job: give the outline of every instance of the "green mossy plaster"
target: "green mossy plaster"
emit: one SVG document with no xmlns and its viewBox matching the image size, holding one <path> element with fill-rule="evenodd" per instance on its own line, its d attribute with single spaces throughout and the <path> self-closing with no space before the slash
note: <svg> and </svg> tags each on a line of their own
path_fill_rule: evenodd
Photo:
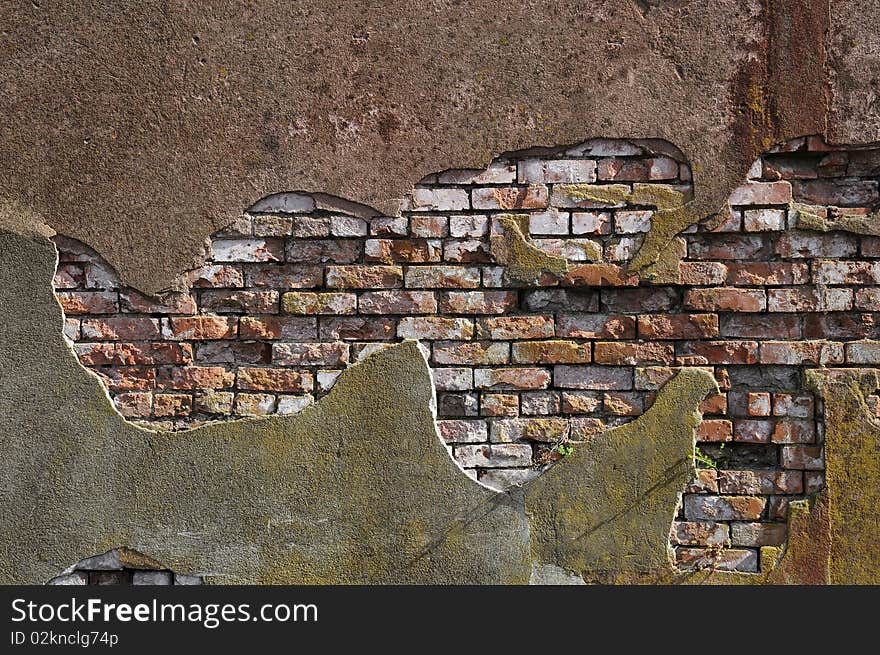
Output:
<svg viewBox="0 0 880 655">
<path fill-rule="evenodd" d="M 524 235 L 528 233 L 528 216 L 505 214 L 496 218 L 502 229 L 502 233 L 493 235 L 490 240 L 491 252 L 496 261 L 505 266 L 503 280 L 505 284 L 513 286 L 522 286 L 537 285 L 542 275 L 546 274 L 563 275 L 568 269 L 567 259 L 549 254 L 529 243 Z M 601 259 L 601 250 L 596 245 L 596 252 L 587 253 L 587 257 L 596 260 Z"/>
</svg>

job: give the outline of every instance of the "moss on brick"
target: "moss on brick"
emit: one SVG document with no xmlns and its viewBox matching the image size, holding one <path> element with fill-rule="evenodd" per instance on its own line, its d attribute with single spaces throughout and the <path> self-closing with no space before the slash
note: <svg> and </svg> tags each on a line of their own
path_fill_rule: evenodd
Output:
<svg viewBox="0 0 880 655">
<path fill-rule="evenodd" d="M 537 285 L 544 274 L 563 275 L 568 269 L 568 262 L 563 258 L 548 254 L 527 241 L 524 235 L 528 233 L 528 216 L 505 214 L 496 219 L 503 229 L 503 233 L 491 236 L 491 251 L 496 261 L 505 266 L 504 275 L 504 283 L 512 286 L 523 285 Z"/>
</svg>

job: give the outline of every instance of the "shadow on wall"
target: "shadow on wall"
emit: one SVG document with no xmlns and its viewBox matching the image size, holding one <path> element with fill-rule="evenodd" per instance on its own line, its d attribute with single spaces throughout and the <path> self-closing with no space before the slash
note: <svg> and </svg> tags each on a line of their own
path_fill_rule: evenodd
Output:
<svg viewBox="0 0 880 655">
<path fill-rule="evenodd" d="M 179 585 L 201 585 L 203 581 L 202 576 L 182 575 L 169 570 L 147 556 L 127 548 L 117 548 L 98 555 L 83 559 L 65 570 L 59 575 L 50 580 L 47 585 L 149 585 L 156 586 Z"/>
</svg>

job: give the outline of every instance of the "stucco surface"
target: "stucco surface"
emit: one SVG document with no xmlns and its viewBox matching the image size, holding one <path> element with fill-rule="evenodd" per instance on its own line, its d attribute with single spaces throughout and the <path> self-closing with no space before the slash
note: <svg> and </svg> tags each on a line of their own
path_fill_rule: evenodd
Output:
<svg viewBox="0 0 880 655">
<path fill-rule="evenodd" d="M 627 0 L 528 2 L 509 0 L 385 2 L 310 2 L 97 3 L 82 1 L 4 4 L 0 48 L 0 162 L 0 211 L 2 223 L 21 232 L 41 223 L 93 245 L 121 274 L 124 281 L 149 293 L 161 290 L 202 255 L 203 239 L 258 199 L 277 191 L 305 190 L 337 195 L 390 214 L 422 175 L 452 167 L 483 167 L 494 155 L 514 149 L 579 142 L 591 137 L 662 138 L 676 144 L 693 164 L 697 191 L 688 213 L 697 218 L 718 210 L 760 150 L 787 138 L 826 131 L 830 90 L 833 94 L 832 133 L 854 143 L 877 137 L 877 128 L 858 130 L 871 117 L 852 118 L 851 109 L 877 105 L 855 74 L 864 62 L 875 67 L 876 21 L 861 20 L 855 3 L 843 3 L 836 27 L 859 32 L 859 48 L 835 41 L 834 82 L 829 91 L 825 42 L 829 15 L 837 15 L 836 3 L 726 0 L 649 3 Z M 769 63 L 799 61 L 787 74 L 775 74 Z"/>
</svg>

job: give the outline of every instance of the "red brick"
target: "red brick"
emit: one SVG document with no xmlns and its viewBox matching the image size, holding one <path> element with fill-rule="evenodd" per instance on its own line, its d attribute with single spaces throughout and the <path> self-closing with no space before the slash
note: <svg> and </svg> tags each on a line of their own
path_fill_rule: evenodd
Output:
<svg viewBox="0 0 880 655">
<path fill-rule="evenodd" d="M 772 443 L 815 443 L 816 439 L 816 429 L 814 421 L 806 420 L 785 419 L 778 421 L 771 436 Z"/>
<path fill-rule="evenodd" d="M 768 312 L 806 312 L 847 311 L 852 309 L 853 293 L 851 289 L 837 288 L 791 287 L 787 288 L 768 289 Z"/>
<path fill-rule="evenodd" d="M 773 393 L 773 414 L 776 416 L 788 416 L 794 418 L 812 418 L 814 414 L 814 400 L 812 395 L 806 394 L 800 395 L 784 393 Z"/>
<path fill-rule="evenodd" d="M 743 443 L 769 443 L 775 425 L 773 421 L 758 419 L 736 419 L 733 421 L 734 431 L 734 440 Z"/>
<path fill-rule="evenodd" d="M 686 341 L 679 344 L 680 349 L 677 356 L 677 363 L 687 366 L 713 364 L 753 364 L 758 362 L 758 343 L 753 341 Z"/>
<path fill-rule="evenodd" d="M 758 235 L 724 234 L 720 235 L 693 235 L 688 240 L 688 255 L 690 259 L 707 260 L 739 260 L 760 259 L 766 257 L 766 244 L 765 237 Z"/>
<path fill-rule="evenodd" d="M 386 340 L 395 338 L 396 325 L 393 319 L 373 317 L 368 318 L 352 316 L 350 317 L 334 317 L 322 318 L 320 324 L 320 338 L 326 340 Z"/>
<path fill-rule="evenodd" d="M 779 262 L 751 262 L 747 263 L 728 263 L 728 273 L 726 279 L 726 284 L 734 286 L 798 285 L 807 283 L 809 276 L 809 268 L 807 264 L 803 264 Z"/>
<path fill-rule="evenodd" d="M 81 338 L 87 340 L 105 340 L 109 341 L 128 340 L 147 340 L 159 338 L 159 320 L 145 317 L 109 317 L 102 319 L 83 319 L 81 326 Z"/>
<path fill-rule="evenodd" d="M 821 446 L 812 446 L 792 445 L 781 447 L 781 466 L 786 469 L 809 470 L 824 470 L 824 459 Z"/>
<path fill-rule="evenodd" d="M 413 236 L 425 238 L 440 238 L 448 236 L 449 230 L 448 216 L 413 215 L 410 219 L 410 232 Z"/>
<path fill-rule="evenodd" d="M 480 286 L 480 269 L 474 267 L 452 266 L 410 266 L 406 272 L 406 288 L 454 288 L 459 289 L 476 288 Z"/>
<path fill-rule="evenodd" d="M 168 343 L 157 342 L 157 343 L 140 344 L 122 343 L 116 344 L 118 362 L 129 365 L 190 364 L 193 359 L 192 347 L 190 344 Z"/>
<path fill-rule="evenodd" d="M 732 265 L 726 265 L 719 262 L 681 262 L 679 265 L 680 283 L 684 285 L 703 286 L 710 286 L 722 284 L 728 277 L 728 267 Z"/>
<path fill-rule="evenodd" d="M 727 543 L 729 538 L 729 529 L 726 524 L 710 522 L 691 522 L 677 521 L 673 523 L 672 536 L 672 543 L 678 545 L 723 545 Z"/>
<path fill-rule="evenodd" d="M 293 219 L 290 217 L 266 215 L 268 216 L 255 216 L 253 219 L 253 227 L 254 235 L 260 237 L 282 237 L 289 236 L 292 232 Z"/>
<path fill-rule="evenodd" d="M 323 263 L 350 264 L 358 261 L 361 255 L 361 244 L 360 240 L 333 239 L 331 240 L 291 240 L 287 241 L 286 256 L 287 261 L 293 263 L 310 264 Z"/>
<path fill-rule="evenodd" d="M 141 391 L 153 389 L 155 386 L 156 372 L 154 368 L 136 367 L 126 367 L 124 368 L 113 368 L 101 369 L 97 372 L 111 391 Z"/>
<path fill-rule="evenodd" d="M 65 313 L 69 315 L 112 314 L 118 312 L 117 293 L 111 292 L 57 291 L 56 295 Z"/>
<path fill-rule="evenodd" d="M 114 405 L 123 416 L 129 418 L 145 418 L 151 415 L 152 394 L 147 392 L 132 392 L 130 393 L 121 393 L 114 396 L 113 401 Z"/>
<path fill-rule="evenodd" d="M 717 472 L 718 490 L 723 494 L 763 495 L 774 494 L 801 494 L 803 490 L 802 474 L 798 471 L 762 470 L 722 470 Z"/>
<path fill-rule="evenodd" d="M 472 369 L 468 368 L 435 368 L 430 369 L 435 386 L 438 391 L 458 391 L 469 390 L 473 388 L 473 378 Z"/>
<path fill-rule="evenodd" d="M 606 390 L 632 390 L 632 370 L 628 368 L 622 368 L 602 366 L 558 365 L 554 367 L 553 376 L 554 386 L 563 389 Z"/>
<path fill-rule="evenodd" d="M 257 262 L 284 261 L 284 243 L 282 239 L 257 238 L 243 239 L 215 239 L 211 243 L 212 259 L 216 262 Z"/>
<path fill-rule="evenodd" d="M 304 289 L 320 287 L 323 283 L 323 267 L 285 264 L 286 265 L 265 265 L 255 268 L 251 267 L 246 270 L 246 278 L 247 286 L 254 287 L 273 287 L 279 289 Z"/>
<path fill-rule="evenodd" d="M 236 337 L 237 323 L 238 319 L 231 317 L 197 316 L 189 317 L 171 317 L 163 320 L 162 335 L 164 339 L 181 340 L 232 339 Z"/>
<path fill-rule="evenodd" d="M 433 343 L 433 360 L 435 364 L 452 365 L 462 364 L 467 365 L 495 365 L 508 363 L 510 347 L 508 343 L 500 342 L 482 342 L 474 341 L 466 342 L 438 341 Z"/>
<path fill-rule="evenodd" d="M 459 339 L 464 340 L 472 338 L 474 331 L 474 324 L 472 320 L 463 318 L 451 318 L 435 316 L 426 316 L 422 317 L 405 317 L 400 320 L 397 330 L 397 336 L 401 338 L 416 339 L 439 339 L 454 340 Z"/>
<path fill-rule="evenodd" d="M 517 304 L 517 293 L 505 291 L 461 291 L 459 292 L 447 292 L 442 295 L 440 306 L 440 312 L 454 314 L 504 314 L 514 309 Z"/>
<path fill-rule="evenodd" d="M 718 318 L 716 314 L 672 314 L 660 315 L 653 314 L 638 316 L 638 333 L 640 338 L 649 339 L 691 339 L 710 338 L 719 336 Z"/>
<path fill-rule="evenodd" d="M 552 340 L 554 341 L 536 341 L 516 343 L 512 344 L 512 362 L 517 363 L 531 363 L 566 364 L 589 363 L 591 359 L 590 344 L 582 344 L 572 341 Z"/>
<path fill-rule="evenodd" d="M 797 339 L 801 337 L 801 325 L 800 316 L 784 314 L 729 314 L 720 316 L 720 332 L 722 337 L 748 338 L 750 339 L 779 338 Z"/>
<path fill-rule="evenodd" d="M 272 313 L 277 312 L 279 295 L 278 291 L 244 291 L 208 290 L 201 293 L 199 300 L 201 310 L 217 313 Z"/>
<path fill-rule="evenodd" d="M 244 363 L 255 364 L 269 363 L 271 356 L 271 345 L 266 343 L 234 340 L 222 340 L 196 343 L 196 361 L 200 364 L 240 364 Z"/>
<path fill-rule="evenodd" d="M 781 546 L 785 541 L 787 532 L 785 523 L 755 523 L 733 522 L 731 526 L 731 544 L 735 546 L 749 546 L 753 547 L 766 546 Z"/>
<path fill-rule="evenodd" d="M 53 280 L 53 285 L 55 289 L 72 289 L 83 286 L 85 281 L 85 275 L 83 267 L 77 264 L 59 264 L 56 270 Z"/>
<path fill-rule="evenodd" d="M 239 331 L 241 339 L 284 339 L 303 340 L 314 339 L 318 338 L 317 325 L 317 319 L 312 317 L 286 316 L 272 316 L 250 317 L 245 316 L 240 319 Z"/>
<path fill-rule="evenodd" d="M 446 443 L 484 443 L 488 441 L 488 432 L 486 422 L 481 420 L 437 420 L 438 431 L 442 440 Z"/>
<path fill-rule="evenodd" d="M 244 286 L 244 280 L 241 270 L 233 266 L 227 265 L 217 265 L 205 264 L 199 268 L 189 271 L 186 277 L 191 287 L 200 288 L 239 288 Z"/>
<path fill-rule="evenodd" d="M 492 421 L 491 426 L 491 441 L 498 443 L 504 443 L 524 441 L 553 443 L 564 437 L 568 429 L 568 420 L 561 418 L 512 418 Z"/>
<path fill-rule="evenodd" d="M 434 293 L 423 291 L 373 291 L 364 293 L 359 297 L 358 309 L 360 314 L 432 314 L 437 312 L 438 306 Z"/>
<path fill-rule="evenodd" d="M 873 285 L 880 284 L 880 262 L 854 261 L 815 261 L 813 265 L 813 283 L 827 285 Z"/>
<path fill-rule="evenodd" d="M 699 411 L 704 414 L 715 415 L 725 414 L 727 411 L 727 395 L 722 393 L 708 395 L 699 405 Z"/>
<path fill-rule="evenodd" d="M 295 393 L 302 392 L 311 392 L 313 388 L 313 379 L 311 374 L 307 372 L 300 372 L 288 369 L 243 367 L 238 370 L 237 381 L 238 388 L 245 390 L 291 392 Z"/>
<path fill-rule="evenodd" d="M 834 313 L 830 314 L 808 314 L 804 316 L 804 337 L 821 339 L 844 338 L 871 339 L 880 338 L 880 322 L 875 314 L 867 313 Z M 858 306 L 858 292 L 855 299 Z"/>
<path fill-rule="evenodd" d="M 443 249 L 443 260 L 448 262 L 465 263 L 489 263 L 494 261 L 489 248 L 489 243 L 486 241 L 471 239 L 469 240 L 444 240 Z"/>
<path fill-rule="evenodd" d="M 526 467 L 532 465 L 532 447 L 527 444 L 495 444 L 491 445 L 466 445 L 454 447 L 454 457 L 460 466 L 466 468 L 470 467 L 493 468 L 506 468 L 516 466 Z"/>
<path fill-rule="evenodd" d="M 480 407 L 482 416 L 517 416 L 519 413 L 519 397 L 515 394 L 489 394 L 483 393 L 481 397 Z"/>
<path fill-rule="evenodd" d="M 513 187 L 490 187 L 473 189 L 471 196 L 472 205 L 474 209 L 499 209 L 504 210 L 544 208 L 548 207 L 548 190 L 546 186 Z"/>
<path fill-rule="evenodd" d="M 856 291 L 855 301 L 854 305 L 855 309 L 872 311 L 876 311 L 880 310 L 880 288 L 875 287 L 863 288 Z"/>
<path fill-rule="evenodd" d="M 153 416 L 158 418 L 187 416 L 191 413 L 192 407 L 192 396 L 187 394 L 155 394 L 153 404 Z"/>
<path fill-rule="evenodd" d="M 357 313 L 357 296 L 351 293 L 333 292 L 322 293 L 304 292 L 291 292 L 283 294 L 281 301 L 282 311 L 288 314 L 305 315 L 348 315 Z"/>
<path fill-rule="evenodd" d="M 814 259 L 822 257 L 833 258 L 853 257 L 857 251 L 858 241 L 854 235 L 837 232 L 815 234 L 813 233 L 791 232 L 780 235 L 776 241 L 775 252 L 783 258 L 795 258 Z"/>
<path fill-rule="evenodd" d="M 333 289 L 369 289 L 398 288 L 403 286 L 403 268 L 398 266 L 353 266 L 328 266 L 326 270 L 326 287 Z"/>
<path fill-rule="evenodd" d="M 786 229 L 786 211 L 781 209 L 746 209 L 743 213 L 743 227 L 746 232 L 780 231 Z"/>
<path fill-rule="evenodd" d="M 195 300 L 191 295 L 179 293 L 172 293 L 164 294 L 159 298 L 152 298 L 132 290 L 120 292 L 120 310 L 129 313 L 152 314 L 194 314 L 198 311 Z"/>
<path fill-rule="evenodd" d="M 697 442 L 727 442 L 733 440 L 733 429 L 731 421 L 719 419 L 704 419 L 698 427 L 695 433 L 695 438 Z"/>
<path fill-rule="evenodd" d="M 639 286 L 639 276 L 634 273 L 628 273 L 620 266 L 613 264 L 598 263 L 578 265 L 572 268 L 564 275 L 561 282 L 562 286 Z"/>
<path fill-rule="evenodd" d="M 644 406 L 645 394 L 629 392 L 611 392 L 603 394 L 603 410 L 605 414 L 616 416 L 640 416 L 644 411 Z"/>
<path fill-rule="evenodd" d="M 754 520 L 760 518 L 766 503 L 766 499 L 752 496 L 720 496 L 698 495 L 685 495 L 684 500 L 684 509 L 685 517 L 689 520 L 725 521 L 730 520 Z"/>
<path fill-rule="evenodd" d="M 272 346 L 272 363 L 281 366 L 319 366 L 342 367 L 349 363 L 349 345 L 342 343 L 277 343 Z"/>
<path fill-rule="evenodd" d="M 594 346 L 594 361 L 598 364 L 621 365 L 664 364 L 673 364 L 675 357 L 673 344 L 651 342 L 635 343 L 621 342 L 597 342 Z"/>
<path fill-rule="evenodd" d="M 880 200 L 877 181 L 871 180 L 836 180 L 823 179 L 819 180 L 799 181 L 794 183 L 795 197 L 808 204 L 837 206 L 842 205 L 858 205 L 866 207 L 876 206 Z"/>
<path fill-rule="evenodd" d="M 714 288 L 705 288 L 691 289 L 686 292 L 684 299 L 684 308 L 691 309 L 713 311 L 748 312 L 760 312 L 766 309 L 766 298 L 763 290 L 751 289 L 744 289 L 729 287 L 718 287 Z"/>
<path fill-rule="evenodd" d="M 790 183 L 786 181 L 778 181 L 776 182 L 752 182 L 744 184 L 734 190 L 729 197 L 729 205 L 786 205 L 790 203 L 792 198 L 792 188 Z"/>
<path fill-rule="evenodd" d="M 736 571 L 746 573 L 757 573 L 759 565 L 758 550 L 725 548 L 720 550 L 714 550 L 699 548 L 688 548 L 680 547 L 675 549 L 676 562 L 678 566 L 685 569 L 698 570 L 705 569 L 721 571 Z"/>
<path fill-rule="evenodd" d="M 549 387 L 551 376 L 547 370 L 539 368 L 506 368 L 484 369 L 474 369 L 474 386 L 478 389 L 543 389 Z"/>
<path fill-rule="evenodd" d="M 365 261 L 369 262 L 398 263 L 422 263 L 439 262 L 442 257 L 442 248 L 439 240 L 413 239 L 370 239 L 365 242 Z"/>
<path fill-rule="evenodd" d="M 506 317 L 497 317 L 478 319 L 476 326 L 476 338 L 497 340 L 536 339 L 554 336 L 554 322 L 552 316 L 510 316 Z"/>
<path fill-rule="evenodd" d="M 771 397 L 769 393 L 763 392 L 751 392 L 747 394 L 747 415 L 754 417 L 764 417 L 771 415 Z"/>
<path fill-rule="evenodd" d="M 558 337 L 566 337 L 586 339 L 634 339 L 636 335 L 636 318 L 631 316 L 587 313 L 578 313 L 574 314 L 562 314 L 558 315 L 556 331 Z"/>
<path fill-rule="evenodd" d="M 792 365 L 811 364 L 815 365 L 836 364 L 843 363 L 844 359 L 843 344 L 833 342 L 811 341 L 767 341 L 760 344 L 760 363 L 765 364 Z"/>
<path fill-rule="evenodd" d="M 593 391 L 573 391 L 562 393 L 562 411 L 566 414 L 590 414 L 595 412 L 602 406 L 602 401 L 597 393 Z"/>
<path fill-rule="evenodd" d="M 685 493 L 718 493 L 717 472 L 712 469 L 697 469 L 693 480 L 685 487 Z"/>
<path fill-rule="evenodd" d="M 232 387 L 235 379 L 235 374 L 222 367 L 210 367 L 191 366 L 187 367 L 171 367 L 158 370 L 156 381 L 156 388 L 161 389 L 186 390 L 191 389 L 219 389 Z"/>
<path fill-rule="evenodd" d="M 276 409 L 276 399 L 274 395 L 270 394 L 239 393 L 235 395 L 234 408 L 235 413 L 242 416 L 262 416 L 275 413 Z"/>
</svg>

